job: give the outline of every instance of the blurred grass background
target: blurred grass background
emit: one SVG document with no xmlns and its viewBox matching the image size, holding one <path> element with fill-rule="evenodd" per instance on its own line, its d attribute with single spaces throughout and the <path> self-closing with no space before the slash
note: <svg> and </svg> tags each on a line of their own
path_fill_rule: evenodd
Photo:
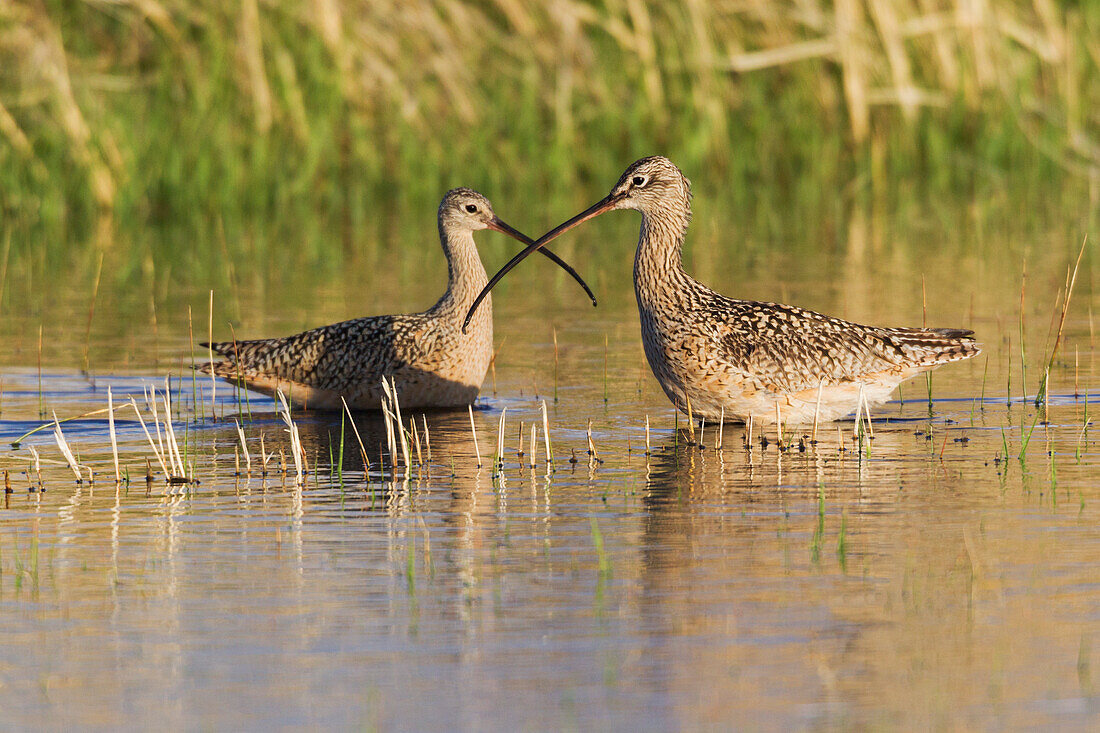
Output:
<svg viewBox="0 0 1100 733">
<path fill-rule="evenodd" d="M 526 229 L 547 225 L 604 192 L 631 159 L 658 152 L 673 158 L 730 216 L 763 235 L 871 197 L 896 207 L 942 197 L 979 199 L 996 217 L 1018 212 L 1077 217 L 1094 215 L 1100 194 L 1100 2 L 1059 0 L 600 0 L 439 0 L 428 2 L 357 0 L 18 0 L 0 4 L 0 208 L 3 231 L 15 254 L 33 247 L 43 267 L 84 243 L 121 247 L 135 237 L 169 258 L 191 246 L 263 255 L 289 237 L 306 258 L 335 257 L 364 240 L 393 238 L 407 216 L 427 217 L 446 188 L 465 183 L 494 197 L 500 214 Z"/>
</svg>

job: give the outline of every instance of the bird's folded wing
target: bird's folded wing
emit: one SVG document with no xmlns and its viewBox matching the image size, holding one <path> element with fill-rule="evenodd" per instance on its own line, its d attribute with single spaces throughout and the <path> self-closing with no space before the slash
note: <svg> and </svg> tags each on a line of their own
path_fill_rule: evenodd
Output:
<svg viewBox="0 0 1100 733">
<path fill-rule="evenodd" d="M 728 316 L 716 324 L 716 339 L 721 357 L 761 387 L 780 393 L 791 393 L 817 387 L 821 383 L 828 385 L 852 381 L 870 374 L 904 368 L 907 362 L 902 351 L 884 337 L 884 330 L 852 323 L 795 307 L 769 303 L 742 302 L 744 307 L 725 308 Z"/>
</svg>

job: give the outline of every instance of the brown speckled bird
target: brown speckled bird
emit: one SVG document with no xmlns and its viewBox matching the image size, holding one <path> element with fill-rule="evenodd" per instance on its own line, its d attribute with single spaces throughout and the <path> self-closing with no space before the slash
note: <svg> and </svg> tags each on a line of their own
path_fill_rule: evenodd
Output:
<svg viewBox="0 0 1100 733">
<path fill-rule="evenodd" d="M 491 304 L 480 312 L 465 335 L 461 328 L 463 316 L 488 279 L 473 238 L 473 231 L 493 228 L 529 245 L 532 240 L 500 220 L 485 197 L 469 188 L 457 188 L 446 193 L 437 212 L 441 244 L 448 261 L 448 287 L 442 298 L 428 311 L 412 314 L 374 316 L 345 321 L 282 338 L 214 343 L 208 346 L 227 360 L 200 365 L 198 369 L 271 396 L 278 389 L 302 407 L 314 409 L 342 409 L 341 396 L 352 409 L 371 410 L 380 409 L 383 376 L 394 378 L 402 407 L 412 408 L 454 407 L 468 405 L 476 399 L 492 356 L 493 327 Z M 572 268 L 551 252 L 547 256 L 573 276 L 596 304 L 590 289 Z"/>
<path fill-rule="evenodd" d="M 681 248 L 691 218 L 689 181 L 672 162 L 656 155 L 632 163 L 606 198 L 555 228 L 513 258 L 485 287 L 483 295 L 524 257 L 571 228 L 608 210 L 634 209 L 642 213 L 640 237 L 634 263 L 634 281 L 645 354 L 655 376 L 676 408 L 710 420 L 720 418 L 768 423 L 807 423 L 815 419 L 833 420 L 856 411 L 861 392 L 868 405 L 883 403 L 902 381 L 947 362 L 974 357 L 980 350 L 968 329 L 884 328 L 857 324 L 788 305 L 732 299 L 710 290 L 684 271 Z M 473 315 L 479 301 L 475 300 L 468 317 Z"/>
</svg>

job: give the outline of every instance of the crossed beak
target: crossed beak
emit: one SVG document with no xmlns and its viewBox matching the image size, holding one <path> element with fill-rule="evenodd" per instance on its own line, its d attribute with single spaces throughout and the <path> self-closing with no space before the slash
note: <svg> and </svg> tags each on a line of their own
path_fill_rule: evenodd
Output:
<svg viewBox="0 0 1100 733">
<path fill-rule="evenodd" d="M 548 249 L 540 249 L 543 254 L 573 277 L 584 290 L 592 301 L 593 306 L 597 305 L 596 297 L 588 285 L 574 268 Z M 493 219 L 488 222 L 487 228 L 503 233 L 517 240 L 526 245 L 534 245 L 533 240 L 494 215 Z M 476 307 L 475 305 L 468 314 L 463 326 L 464 333 Z M 488 291 L 483 291 L 477 302 L 485 295 Z"/>
<path fill-rule="evenodd" d="M 540 237 L 537 241 L 530 242 L 526 248 L 517 254 L 493 276 L 479 294 L 470 308 L 463 323 L 463 333 L 465 331 L 480 304 L 498 282 L 523 260 L 536 251 L 546 252 L 543 247 L 557 237 L 576 226 L 614 208 L 622 196 L 612 193 L 589 208 L 564 222 Z M 527 239 L 508 226 L 508 230 L 498 229 L 522 241 Z M 497 218 L 489 227 L 496 228 L 493 224 L 506 225 Z M 597 304 L 593 296 L 593 305 Z"/>
</svg>

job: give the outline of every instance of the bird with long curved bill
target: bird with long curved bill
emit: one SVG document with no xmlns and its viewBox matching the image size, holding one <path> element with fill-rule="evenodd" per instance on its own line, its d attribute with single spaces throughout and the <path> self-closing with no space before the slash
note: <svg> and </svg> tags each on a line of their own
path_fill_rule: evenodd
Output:
<svg viewBox="0 0 1100 733">
<path fill-rule="evenodd" d="M 468 325 L 492 287 L 522 260 L 571 228 L 610 210 L 631 209 L 641 212 L 641 229 L 634 264 L 634 282 L 644 350 L 652 372 L 670 400 L 679 410 L 698 418 L 798 424 L 836 419 L 855 412 L 861 403 L 882 404 L 902 381 L 947 362 L 971 358 L 981 352 L 971 330 L 935 328 L 890 328 L 862 325 L 789 305 L 733 299 L 705 287 L 683 270 L 682 247 L 691 217 L 691 188 L 686 176 L 667 158 L 655 155 L 633 162 L 605 198 L 548 232 L 511 259 L 487 284 L 471 306 L 465 321 Z"/>
<path fill-rule="evenodd" d="M 493 229 L 529 245 L 532 240 L 497 217 L 488 199 L 469 188 L 457 188 L 445 194 L 438 211 L 439 236 L 448 264 L 448 288 L 440 300 L 427 311 L 412 314 L 372 316 L 327 325 L 288 337 L 203 344 L 226 359 L 201 365 L 197 369 L 270 396 L 280 390 L 300 406 L 313 409 L 341 409 L 343 398 L 352 409 L 377 410 L 381 405 L 383 377 L 394 379 L 401 405 L 410 408 L 438 408 L 466 406 L 476 399 L 493 354 L 493 326 L 490 302 L 464 330 L 462 318 L 488 279 L 472 236 L 476 230 Z M 596 305 L 595 295 L 576 271 L 556 255 L 540 248 L 550 259 L 571 275 Z"/>
</svg>

